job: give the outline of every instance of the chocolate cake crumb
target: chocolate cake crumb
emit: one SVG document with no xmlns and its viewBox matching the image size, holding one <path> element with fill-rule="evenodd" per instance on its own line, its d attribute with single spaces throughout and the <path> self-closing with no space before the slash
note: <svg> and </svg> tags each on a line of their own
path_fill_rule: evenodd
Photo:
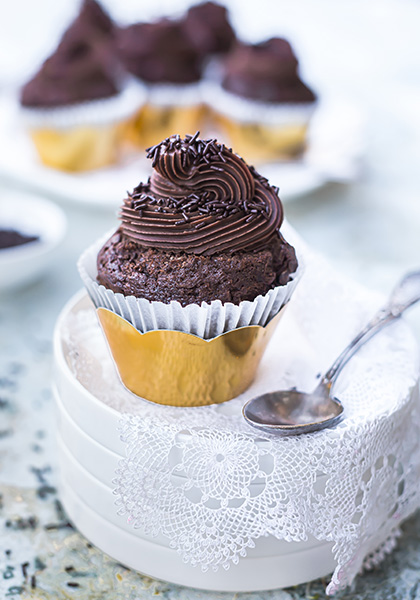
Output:
<svg viewBox="0 0 420 600">
<path fill-rule="evenodd" d="M 257 295 L 264 294 L 277 285 L 285 285 L 298 266 L 294 249 L 276 234 L 272 238 L 266 249 L 255 252 L 222 253 L 212 256 L 165 252 L 140 246 L 117 232 L 108 241 L 100 251 L 98 257 L 98 282 L 117 293 L 144 298 L 150 301 L 170 302 L 175 299 L 184 306 L 193 303 L 210 302 L 218 298 L 222 303 L 230 302 L 237 304 L 244 300 L 254 300 Z"/>
</svg>

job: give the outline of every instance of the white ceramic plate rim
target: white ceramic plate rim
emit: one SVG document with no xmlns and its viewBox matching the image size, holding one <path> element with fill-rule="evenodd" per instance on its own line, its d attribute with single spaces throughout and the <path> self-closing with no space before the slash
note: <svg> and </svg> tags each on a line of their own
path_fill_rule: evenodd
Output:
<svg viewBox="0 0 420 600">
<path fill-rule="evenodd" d="M 75 389 L 85 397 L 87 401 L 93 403 L 99 410 L 103 411 L 113 418 L 119 419 L 121 415 L 118 411 L 108 406 L 98 399 L 85 388 L 73 374 L 65 358 L 62 343 L 62 329 L 65 321 L 69 313 L 83 301 L 89 301 L 89 298 L 84 288 L 83 288 L 69 299 L 61 311 L 56 322 L 53 337 L 53 346 L 55 359 L 58 370 Z"/>
</svg>

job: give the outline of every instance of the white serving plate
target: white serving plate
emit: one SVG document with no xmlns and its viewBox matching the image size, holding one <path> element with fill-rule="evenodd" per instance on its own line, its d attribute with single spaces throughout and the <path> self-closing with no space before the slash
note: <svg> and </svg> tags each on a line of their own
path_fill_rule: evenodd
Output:
<svg viewBox="0 0 420 600">
<path fill-rule="evenodd" d="M 127 189 L 131 190 L 141 181 L 146 181 L 150 174 L 150 162 L 140 153 L 120 165 L 77 174 L 66 173 L 43 165 L 39 160 L 29 137 L 22 124 L 16 96 L 2 96 L 0 100 L 0 139 L 8 140 L 4 147 L 8 151 L 0 149 L 0 173 L 3 177 L 23 184 L 34 190 L 40 191 L 77 204 L 115 209 L 119 207 Z M 258 166 L 258 170 L 274 185 L 279 185 L 282 200 L 287 201 L 308 193 L 332 181 L 348 182 L 356 178 L 359 172 L 364 148 L 363 130 L 365 121 L 358 107 L 340 99 L 323 99 L 311 120 L 308 136 L 308 148 L 300 160 Z"/>
<path fill-rule="evenodd" d="M 118 430 L 118 423 L 121 416 L 117 411 L 107 406 L 88 391 L 74 376 L 67 363 L 63 349 L 62 329 L 69 313 L 75 310 L 89 307 L 91 302 L 85 291 L 81 290 L 65 305 L 57 321 L 54 333 L 55 385 L 61 402 L 72 419 L 87 436 L 109 450 L 120 456 L 124 455 L 124 446 L 119 437 Z"/>
<path fill-rule="evenodd" d="M 2 194 L 0 200 L 0 228 L 14 229 L 24 234 L 38 236 L 39 240 L 18 246 L 0 250 L 0 293 L 33 282 L 47 269 L 54 257 L 55 251 L 64 238 L 66 231 L 66 218 L 63 211 L 50 201 L 26 193 L 6 190 Z"/>
<path fill-rule="evenodd" d="M 80 465 L 80 466 L 106 486 L 111 488 L 115 473 L 122 456 L 100 444 L 90 436 L 86 434 L 72 418 L 66 410 L 56 389 L 54 387 L 54 395 L 56 403 L 58 426 L 58 433 L 62 442 L 71 452 L 74 458 Z"/>
</svg>

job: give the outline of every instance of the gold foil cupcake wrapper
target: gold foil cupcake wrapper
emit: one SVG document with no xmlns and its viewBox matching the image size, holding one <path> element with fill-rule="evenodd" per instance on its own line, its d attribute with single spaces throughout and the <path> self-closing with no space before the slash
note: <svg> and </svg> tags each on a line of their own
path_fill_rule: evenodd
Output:
<svg viewBox="0 0 420 600">
<path fill-rule="evenodd" d="M 143 149 L 151 146 L 176 133 L 181 135 L 192 134 L 202 127 L 206 111 L 201 96 L 201 83 L 183 84 L 156 83 L 147 85 L 147 101 L 144 105 L 129 122 L 125 132 L 125 139 L 129 146 Z"/>
<path fill-rule="evenodd" d="M 231 144 L 238 152 L 242 156 L 248 161 L 262 162 L 271 160 L 275 157 L 285 160 L 299 156 L 304 151 L 306 144 L 307 125 L 293 125 L 270 126 L 262 124 L 233 121 L 229 118 L 222 115 L 215 115 L 215 118 L 228 137 Z"/>
<path fill-rule="evenodd" d="M 230 143 L 245 160 L 258 163 L 270 162 L 274 159 L 287 160 L 295 158 L 303 153 L 305 149 L 309 122 L 316 107 L 316 101 L 308 103 L 270 103 L 257 100 L 251 100 L 231 93 L 223 89 L 217 79 L 213 81 L 203 82 L 203 96 L 206 100 L 208 109 L 214 120 L 227 137 Z"/>
<path fill-rule="evenodd" d="M 111 124 L 107 126 L 89 127 L 85 126 L 65 129 L 31 129 L 30 133 L 41 160 L 47 166 L 71 172 L 77 172 L 99 168 L 115 163 L 118 158 L 118 143 L 120 139 L 120 124 Z"/>
<path fill-rule="evenodd" d="M 45 108 L 22 109 L 21 113 L 42 162 L 48 166 L 70 172 L 77 172 L 104 167 L 116 163 L 120 157 L 127 123 L 144 103 L 146 96 L 144 87 L 134 82 L 129 82 L 117 96 L 75 104 L 76 105 L 44 109 Z"/>
<path fill-rule="evenodd" d="M 257 326 L 248 326 L 232 330 L 210 340 L 204 340 L 197 336 L 177 331 L 157 330 L 141 333 L 127 321 L 120 316 L 105 308 L 98 308 L 97 313 L 121 380 L 126 388 L 140 397 L 159 404 L 183 407 L 201 406 L 224 402 L 235 397 L 247 389 L 254 379 L 258 365 L 266 347 L 284 311 L 285 306 L 265 327 Z"/>
<path fill-rule="evenodd" d="M 126 140 L 137 147 L 144 148 L 151 146 L 172 135 L 176 132 L 182 136 L 195 131 L 201 128 L 205 112 L 204 106 L 198 103 L 193 106 L 164 106 L 147 103 L 129 123 L 126 132 Z"/>
</svg>

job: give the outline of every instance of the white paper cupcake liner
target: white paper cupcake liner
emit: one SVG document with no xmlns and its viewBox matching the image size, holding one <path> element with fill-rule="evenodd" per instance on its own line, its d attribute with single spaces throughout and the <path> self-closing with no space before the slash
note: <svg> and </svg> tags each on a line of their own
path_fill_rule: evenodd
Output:
<svg viewBox="0 0 420 600">
<path fill-rule="evenodd" d="M 146 87 L 133 79 L 128 79 L 119 94 L 107 98 L 83 102 L 72 105 L 49 108 L 33 108 L 21 107 L 21 113 L 24 124 L 30 128 L 44 128 L 65 129 L 88 125 L 101 126 L 125 120 L 135 114 L 146 102 L 147 94 Z"/>
<path fill-rule="evenodd" d="M 166 84 L 149 84 L 147 87 L 147 99 L 150 104 L 155 106 L 164 107 L 194 106 L 202 103 L 201 88 L 201 83 L 185 84 Z"/>
<path fill-rule="evenodd" d="M 215 81 L 204 81 L 202 84 L 202 95 L 205 99 L 205 103 L 215 112 L 223 115 L 235 121 L 246 123 L 261 123 L 270 126 L 295 125 L 306 125 L 309 121 L 316 107 L 317 102 L 305 103 L 270 103 L 242 98 L 223 89 L 220 84 Z"/>
<path fill-rule="evenodd" d="M 252 301 L 244 301 L 237 305 L 216 300 L 210 303 L 192 304 L 184 307 L 177 301 L 166 303 L 142 299 L 113 292 L 97 282 L 97 255 L 104 243 L 112 234 L 112 232 L 97 241 L 82 254 L 78 262 L 78 269 L 84 284 L 96 308 L 106 308 L 119 315 L 130 323 L 141 333 L 153 330 L 174 330 L 192 334 L 205 339 L 211 339 L 236 328 L 252 325 L 265 326 L 290 299 L 303 271 L 303 267 L 300 256 L 298 268 L 286 285 L 274 288 L 264 295 L 260 295 Z"/>
</svg>

